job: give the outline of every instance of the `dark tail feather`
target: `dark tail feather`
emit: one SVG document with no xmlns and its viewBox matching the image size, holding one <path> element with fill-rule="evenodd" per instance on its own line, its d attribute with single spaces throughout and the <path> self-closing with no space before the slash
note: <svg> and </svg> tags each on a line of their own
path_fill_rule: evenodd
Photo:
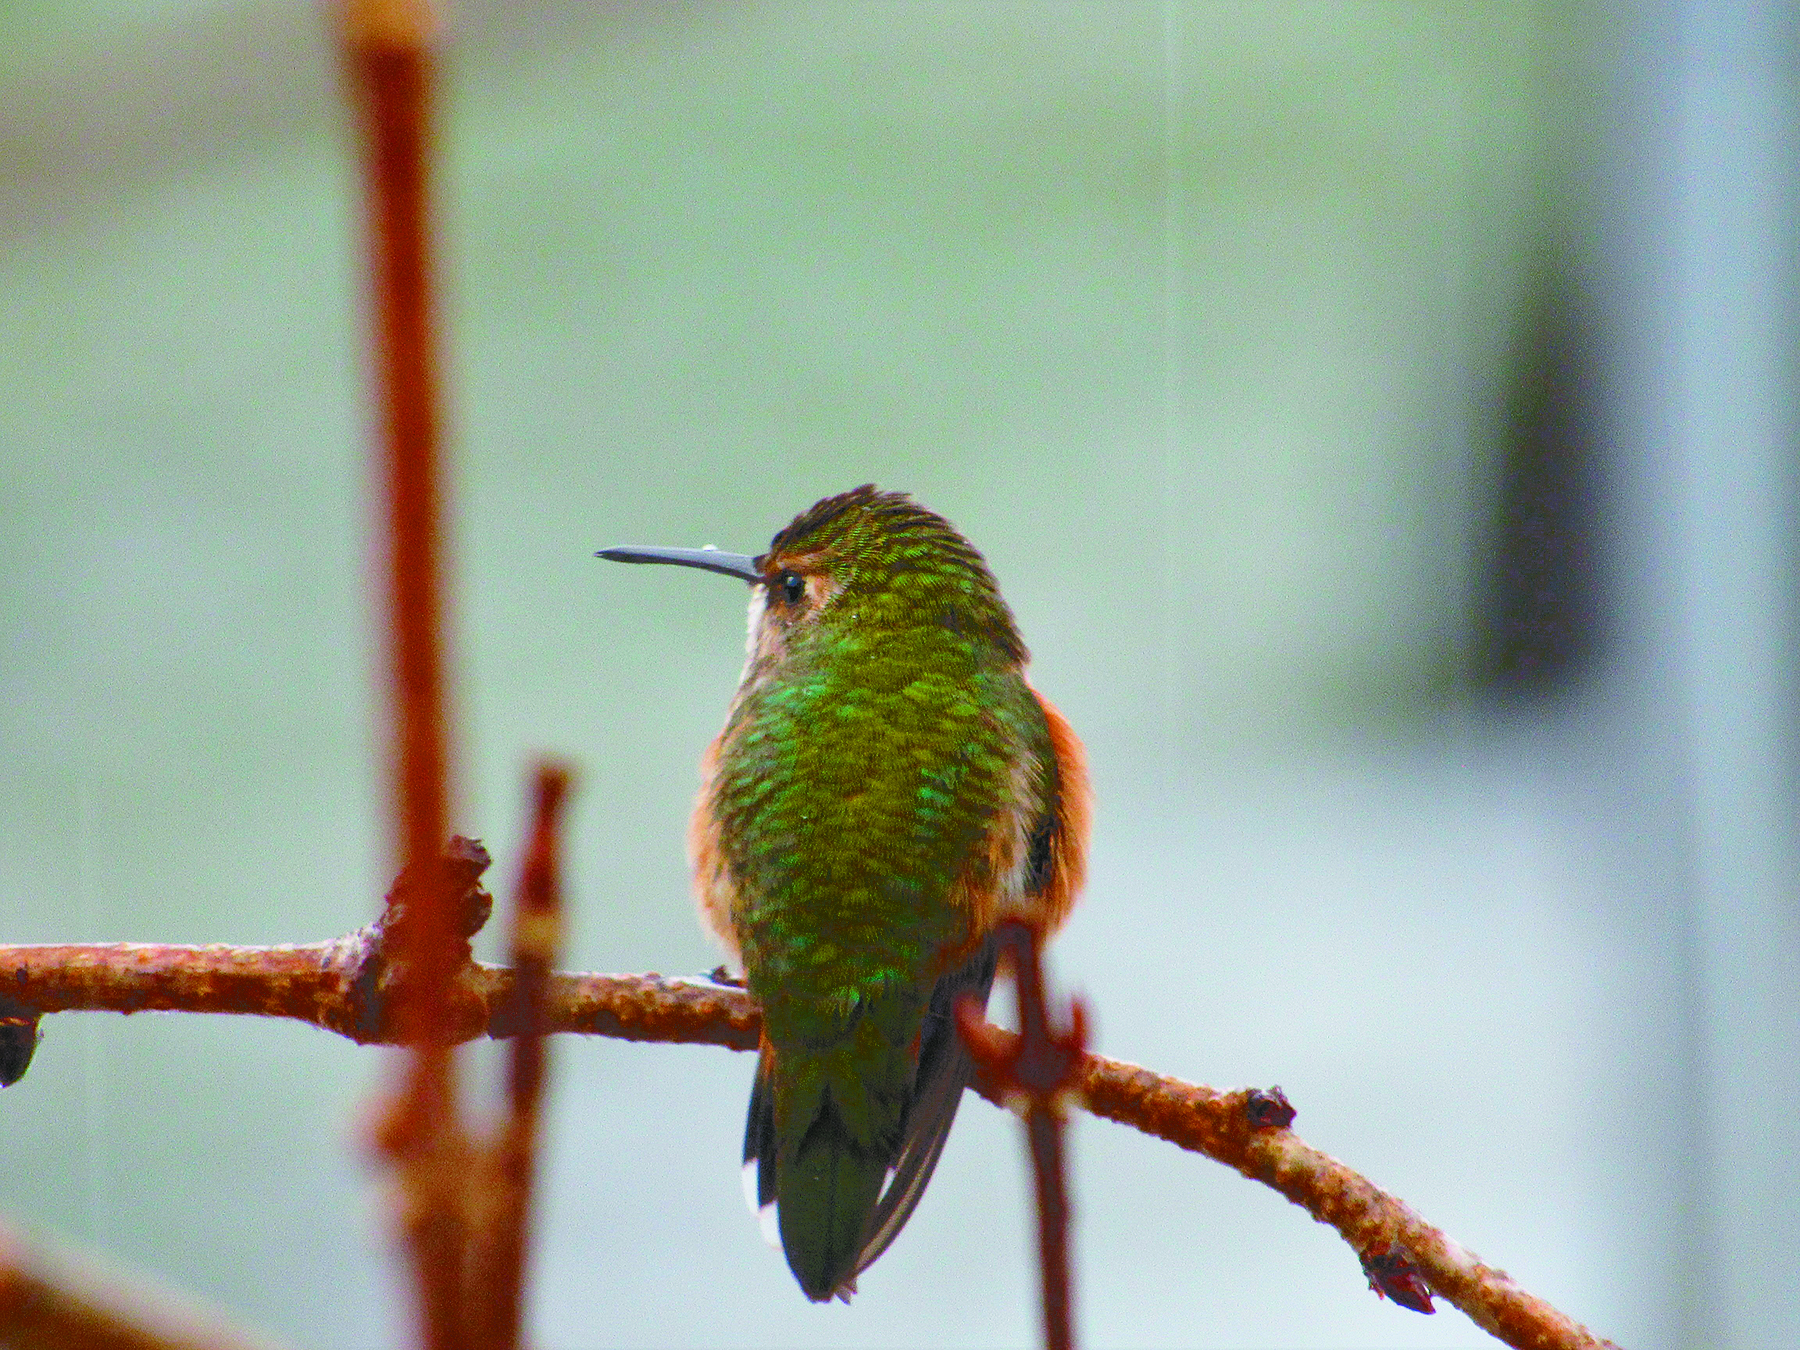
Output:
<svg viewBox="0 0 1800 1350">
<path fill-rule="evenodd" d="M 887 1168 L 885 1156 L 862 1147 L 846 1130 L 834 1106 L 828 1105 L 816 1118 L 793 1158 L 782 1166 L 780 1202 L 777 1211 L 781 1239 L 790 1267 L 808 1298 L 822 1302 L 843 1291 L 856 1274 L 863 1241 Z"/>
<path fill-rule="evenodd" d="M 965 1087 L 973 1078 L 974 1064 L 956 1029 L 953 1008 L 962 994 L 974 994 L 984 1009 L 996 974 L 998 947 L 991 937 L 966 964 L 941 978 L 934 989 L 921 1036 L 919 1061 L 902 1130 L 901 1146 L 892 1164 L 892 1175 L 876 1207 L 852 1276 L 867 1268 L 886 1250 L 915 1210 L 943 1150 Z"/>
<path fill-rule="evenodd" d="M 963 1092 L 973 1075 L 973 1064 L 954 1026 L 954 1005 L 964 993 L 974 994 L 984 1007 L 995 976 L 998 949 L 991 939 L 965 965 L 941 978 L 934 989 L 920 1035 L 919 1052 L 895 1147 L 870 1147 L 849 1133 L 829 1092 L 822 1096 L 800 1143 L 776 1171 L 779 1146 L 775 1122 L 775 1060 L 767 1044 L 763 1048 L 746 1121 L 744 1156 L 746 1195 L 768 1229 L 768 1206 L 775 1205 L 780 1240 L 791 1268 L 807 1296 L 817 1302 L 850 1294 L 856 1277 L 891 1244 L 916 1207 L 944 1147 Z"/>
<path fill-rule="evenodd" d="M 776 1177 L 777 1144 L 775 1131 L 772 1053 L 766 1042 L 762 1048 L 747 1114 L 743 1155 L 746 1199 L 753 1212 L 760 1216 L 777 1200 Z"/>
<path fill-rule="evenodd" d="M 773 1052 L 765 1044 L 752 1091 L 745 1132 L 744 1173 L 746 1198 L 761 1220 L 766 1238 L 782 1247 L 793 1272 L 808 1297 L 819 1302 L 840 1294 L 847 1298 L 887 1165 L 887 1151 L 869 1149 L 846 1131 L 836 1105 L 827 1095 L 798 1145 L 777 1169 L 779 1149 L 775 1113 L 777 1071 Z"/>
</svg>

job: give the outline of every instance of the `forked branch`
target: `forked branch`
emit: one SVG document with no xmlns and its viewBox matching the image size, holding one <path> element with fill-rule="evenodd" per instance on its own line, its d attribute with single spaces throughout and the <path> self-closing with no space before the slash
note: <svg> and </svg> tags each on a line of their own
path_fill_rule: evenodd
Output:
<svg viewBox="0 0 1800 1350">
<path fill-rule="evenodd" d="M 1076 1077 L 1075 1098 L 1090 1111 L 1215 1159 L 1278 1191 L 1345 1237 L 1379 1290 L 1405 1303 L 1428 1287 L 1508 1345 L 1546 1350 L 1602 1350 L 1610 1345 L 1474 1256 L 1399 1200 L 1292 1133 L 1293 1109 L 1277 1089 L 1223 1092 L 1087 1053 Z M 130 944 L 0 947 L 0 1016 L 35 1036 L 39 1015 L 74 1010 L 249 1013 L 298 1019 L 365 1044 L 394 1043 L 393 992 L 409 973 L 389 957 L 387 935 L 406 924 L 418 879 L 403 875 L 378 922 L 331 942 L 282 947 L 189 947 Z M 551 973 L 544 980 L 539 1024 L 542 1030 L 753 1050 L 760 1031 L 760 1011 L 749 993 L 708 978 Z M 457 1041 L 514 1035 L 521 1031 L 517 979 L 512 970 L 465 960 L 449 983 L 447 1033 Z M 458 838 L 444 862 L 460 926 L 469 935 L 485 921 L 491 901 L 478 881 L 489 860 L 479 844 Z M 991 1028 L 998 1047 L 1012 1034 Z"/>
</svg>

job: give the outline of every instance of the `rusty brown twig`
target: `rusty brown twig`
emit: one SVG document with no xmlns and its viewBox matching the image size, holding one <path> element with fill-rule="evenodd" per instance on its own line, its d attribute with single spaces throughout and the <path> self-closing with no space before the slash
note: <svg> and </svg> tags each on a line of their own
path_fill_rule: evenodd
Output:
<svg viewBox="0 0 1800 1350">
<path fill-rule="evenodd" d="M 1339 1232 L 1359 1256 L 1403 1253 L 1429 1287 L 1509 1345 L 1557 1350 L 1593 1350 L 1608 1344 L 1467 1251 L 1396 1198 L 1291 1133 L 1292 1109 L 1277 1090 L 1219 1091 L 1089 1053 L 1081 1057 L 1072 1096 L 1091 1112 L 1216 1159 L 1279 1192 Z M 66 1010 L 252 1012 L 295 1018 L 365 1043 L 391 1042 L 396 1031 L 381 992 L 394 981 L 382 942 L 386 926 L 404 921 L 409 884 L 402 878 L 381 921 L 335 942 L 279 948 L 165 947 L 132 944 L 0 947 L 0 988 L 17 1006 L 46 1014 Z M 753 1049 L 759 1040 L 760 1011 L 748 992 L 702 979 L 550 973 L 544 987 L 543 1026 L 550 1031 Z M 513 1035 L 519 1028 L 512 971 L 469 961 L 457 973 L 449 989 L 450 1033 L 458 1039 Z M 486 854 L 469 841 L 457 841 L 450 863 L 462 888 L 454 910 L 468 926 L 488 903 L 477 882 Z M 989 1028 L 1001 1045 L 1013 1034 Z"/>
<path fill-rule="evenodd" d="M 279 946 L 175 945 L 133 943 L 0 946 L 0 998 L 35 1029 L 41 1015 L 70 1011 L 163 1011 L 265 1015 L 299 1020 L 363 1044 L 401 1044 L 402 1035 L 392 995 L 407 979 L 404 961 L 393 951 L 389 933 L 410 921 L 416 874 L 408 872 L 395 884 L 382 918 L 346 936 L 317 943 Z M 606 1035 L 620 1039 L 697 1043 L 753 1050 L 759 1041 L 760 1011 L 746 992 L 701 978 L 690 980 L 650 975 L 579 975 L 551 971 L 546 976 L 542 1017 L 547 1031 Z M 468 940 L 492 902 L 477 880 L 488 855 L 473 841 L 456 840 L 445 866 L 457 884 L 454 906 L 464 959 L 446 991 L 448 1038 L 458 1043 L 483 1036 L 510 1037 L 520 1029 L 514 970 L 468 960 Z"/>
<path fill-rule="evenodd" d="M 31 1249 L 16 1236 L 0 1228 L 0 1344 L 15 1350 L 268 1350 L 270 1342 L 222 1324 L 217 1319 L 151 1290 L 130 1288 L 132 1282 L 85 1259 Z"/>
<path fill-rule="evenodd" d="M 444 835 L 449 793 L 448 743 L 444 719 L 438 410 L 429 241 L 429 192 L 433 16 L 424 0 L 347 0 L 344 33 L 346 68 L 362 111 L 379 430 L 386 491 L 387 607 L 392 684 L 394 827 L 406 868 L 423 877 L 413 922 L 392 934 L 408 978 L 394 990 L 393 1014 L 403 1039 L 413 1046 L 402 1084 L 381 1110 L 374 1138 L 395 1170 L 400 1192 L 400 1224 L 412 1264 L 422 1344 L 430 1350 L 453 1350 L 467 1343 L 464 1257 L 468 1143 L 459 1118 L 448 992 L 462 961 L 447 888 L 433 864 Z"/>
<path fill-rule="evenodd" d="M 514 908 L 511 948 L 513 978 L 506 1018 L 519 1029 L 511 1044 L 508 1079 L 508 1109 L 487 1148 L 484 1193 L 475 1198 L 479 1207 L 470 1228 L 473 1246 L 468 1284 L 475 1344 L 494 1350 L 516 1350 L 522 1336 L 527 1248 L 538 1136 L 538 1118 L 546 1071 L 546 991 L 560 945 L 559 817 L 571 778 L 566 769 L 545 765 L 537 771 L 533 823 Z"/>
<path fill-rule="evenodd" d="M 432 66 L 428 44 L 434 20 L 423 0 L 350 0 L 346 10 L 346 63 L 363 108 L 380 439 L 386 489 L 388 616 L 392 690 L 395 832 L 405 866 L 416 871 L 437 858 L 444 835 L 449 791 L 448 741 L 444 718 L 438 404 L 429 249 L 429 184 Z M 407 990 L 401 1018 L 418 1018 L 418 1040 L 436 1042 L 442 1002 L 434 995 L 460 965 L 448 903 L 425 891 L 417 897 L 417 921 L 402 938 L 416 977 Z"/>
<path fill-rule="evenodd" d="M 1022 1104 L 1037 1199 L 1042 1321 L 1046 1350 L 1070 1350 L 1074 1342 L 1068 1233 L 1069 1216 L 1063 1136 L 1066 1100 L 1079 1075 L 1085 1051 L 1085 1011 L 1078 1000 L 1070 1005 L 1067 1030 L 1052 1028 L 1043 980 L 1040 930 L 1022 921 L 1010 920 L 999 925 L 998 936 L 1002 952 L 1012 972 L 1018 1000 L 1021 1034 L 1009 1035 L 986 1021 L 978 1001 L 966 994 L 955 1010 L 958 1030 L 976 1062 L 987 1095 Z"/>
<path fill-rule="evenodd" d="M 225 1013 L 273 1016 L 297 1020 L 369 1045 L 399 1045 L 401 1039 L 381 989 L 391 980 L 373 927 L 342 938 L 292 946 L 121 944 L 0 946 L 0 984 L 41 1014 L 73 1011 Z M 706 1044 L 742 1050 L 756 1048 L 761 1013 L 746 992 L 697 978 L 552 972 L 547 978 L 544 1014 L 547 1030 L 636 1040 Z M 514 974 L 509 968 L 473 962 L 458 972 L 448 992 L 452 1018 L 447 1033 L 454 1042 L 515 1035 Z"/>
<path fill-rule="evenodd" d="M 1173 1079 L 1137 1066 L 1089 1055 L 1078 1086 L 1089 1111 L 1209 1156 L 1280 1192 L 1319 1221 L 1335 1228 L 1358 1254 L 1403 1252 L 1431 1290 L 1450 1301 L 1479 1325 L 1509 1345 L 1544 1350 L 1617 1350 L 1586 1328 L 1518 1286 L 1505 1272 L 1487 1265 L 1409 1207 L 1339 1161 L 1305 1143 L 1287 1127 L 1294 1114 L 1277 1089 L 1222 1091 Z"/>
</svg>

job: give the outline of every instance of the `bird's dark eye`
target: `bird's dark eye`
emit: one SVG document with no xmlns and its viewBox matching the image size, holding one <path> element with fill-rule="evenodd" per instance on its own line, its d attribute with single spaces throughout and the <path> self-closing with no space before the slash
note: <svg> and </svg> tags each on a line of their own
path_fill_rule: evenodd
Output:
<svg viewBox="0 0 1800 1350">
<path fill-rule="evenodd" d="M 792 570 L 784 570 L 776 577 L 776 583 L 785 602 L 796 605 L 804 596 L 806 587 L 804 578 Z"/>
</svg>

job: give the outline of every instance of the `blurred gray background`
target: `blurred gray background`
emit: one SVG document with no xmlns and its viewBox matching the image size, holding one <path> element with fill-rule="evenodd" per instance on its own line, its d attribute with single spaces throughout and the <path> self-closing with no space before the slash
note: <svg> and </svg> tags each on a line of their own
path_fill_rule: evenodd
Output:
<svg viewBox="0 0 1800 1350">
<path fill-rule="evenodd" d="M 568 966 L 698 973 L 716 962 L 688 902 L 682 836 L 699 753 L 720 722 L 740 661 L 742 590 L 714 577 L 605 567 L 589 555 L 618 541 L 753 549 L 813 498 L 869 480 L 915 492 L 985 549 L 1035 651 L 1034 678 L 1087 739 L 1098 799 L 1091 880 L 1053 969 L 1092 1003 L 1100 1050 L 1206 1083 L 1283 1085 L 1302 1131 L 1596 1330 L 1632 1347 L 1800 1345 L 1800 921 L 1795 862 L 1796 19 L 1791 7 L 1296 4 L 461 4 L 450 17 L 440 191 L 452 461 L 459 829 L 488 841 L 502 895 L 516 870 L 526 766 L 543 749 L 577 760 Z M 0 915 L 5 940 L 312 941 L 365 923 L 387 885 L 381 674 L 367 589 L 372 557 L 357 166 L 323 11 L 291 0 L 8 0 L 0 27 Z M 389 1057 L 298 1026 L 161 1015 L 53 1017 L 32 1073 L 0 1098 L 0 1214 L 209 1297 L 303 1347 L 397 1345 L 409 1334 L 363 1128 Z M 736 1165 L 750 1057 L 569 1038 L 557 1043 L 531 1323 L 541 1346 L 1028 1346 L 1037 1338 L 1025 1164 L 1014 1119 L 971 1100 L 922 1210 L 849 1307 L 809 1307 L 743 1210 Z M 1101 1346 L 1480 1346 L 1491 1342 L 1451 1308 L 1428 1320 L 1375 1300 L 1338 1237 L 1218 1165 L 1085 1116 L 1073 1127 L 1079 1327 Z"/>
</svg>

